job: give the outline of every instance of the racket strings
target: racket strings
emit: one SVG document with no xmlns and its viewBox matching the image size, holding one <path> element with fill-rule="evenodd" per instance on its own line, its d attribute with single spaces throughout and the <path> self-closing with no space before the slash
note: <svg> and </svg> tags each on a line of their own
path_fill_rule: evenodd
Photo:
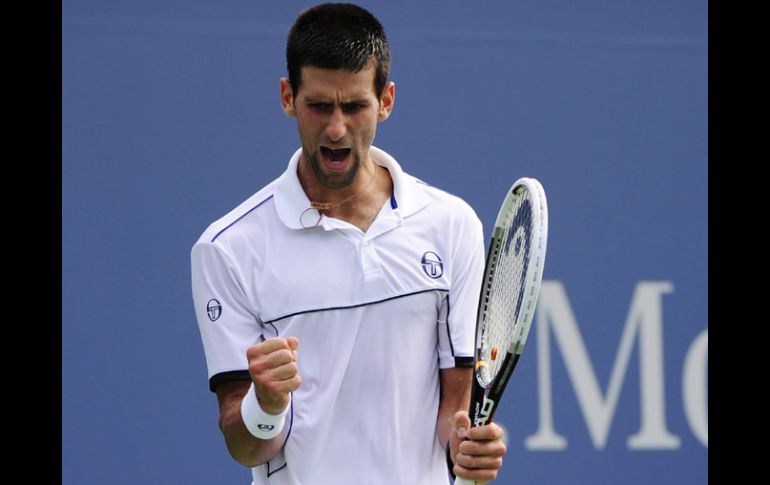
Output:
<svg viewBox="0 0 770 485">
<path fill-rule="evenodd" d="M 524 283 L 522 276 L 526 273 L 531 247 L 533 217 L 528 193 L 524 190 L 507 209 L 500 230 L 500 236 L 494 246 L 492 257 L 495 264 L 485 284 L 489 285 L 487 292 L 487 308 L 481 331 L 477 371 L 483 386 L 489 386 L 500 370 L 513 341 L 519 309 L 523 297 Z"/>
</svg>

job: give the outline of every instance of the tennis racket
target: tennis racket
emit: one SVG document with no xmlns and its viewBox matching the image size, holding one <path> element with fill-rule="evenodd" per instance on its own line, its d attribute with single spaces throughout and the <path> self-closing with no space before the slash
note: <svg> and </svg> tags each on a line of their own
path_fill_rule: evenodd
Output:
<svg viewBox="0 0 770 485">
<path fill-rule="evenodd" d="M 530 328 L 540 289 L 547 242 L 548 222 L 547 203 L 542 185 L 536 179 L 524 177 L 516 181 L 508 192 L 498 213 L 487 257 L 478 310 L 475 343 L 475 362 L 469 415 L 473 426 L 480 426 L 491 422 L 505 388 L 518 362 Z M 475 481 L 457 477 L 454 485 L 475 485 Z"/>
</svg>

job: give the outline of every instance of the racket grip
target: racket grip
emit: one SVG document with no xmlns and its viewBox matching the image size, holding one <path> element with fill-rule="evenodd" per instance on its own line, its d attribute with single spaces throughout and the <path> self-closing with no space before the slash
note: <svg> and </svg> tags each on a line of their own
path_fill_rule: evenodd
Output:
<svg viewBox="0 0 770 485">
<path fill-rule="evenodd" d="M 478 482 L 474 480 L 464 479 L 466 478 L 457 477 L 454 482 L 454 485 L 481 485 L 481 482 Z"/>
</svg>

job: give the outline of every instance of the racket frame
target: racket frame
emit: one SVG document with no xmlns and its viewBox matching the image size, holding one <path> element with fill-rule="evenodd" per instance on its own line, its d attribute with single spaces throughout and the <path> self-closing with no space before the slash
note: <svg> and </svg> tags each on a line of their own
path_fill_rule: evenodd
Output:
<svg viewBox="0 0 770 485">
<path fill-rule="evenodd" d="M 547 240 L 548 219 L 547 204 L 542 186 L 535 178 L 522 177 L 512 184 L 498 213 L 488 251 L 483 281 L 480 293 L 474 352 L 474 364 L 469 415 L 473 426 L 484 425 L 492 421 L 501 397 L 520 358 L 532 321 L 541 285 Z M 517 320 L 513 336 L 497 375 L 491 381 L 486 387 L 479 376 L 480 336 L 489 306 L 490 290 L 499 257 L 499 252 L 504 244 L 508 229 L 502 225 L 509 206 L 513 201 L 521 187 L 525 187 L 531 194 L 531 202 L 537 206 L 533 208 L 535 235 L 533 239 L 529 264 L 533 265 L 525 283 L 524 296 Z"/>
</svg>

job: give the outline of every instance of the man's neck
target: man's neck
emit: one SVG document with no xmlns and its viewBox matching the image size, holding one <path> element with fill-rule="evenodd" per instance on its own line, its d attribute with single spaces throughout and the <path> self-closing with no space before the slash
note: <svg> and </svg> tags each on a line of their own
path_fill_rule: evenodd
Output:
<svg viewBox="0 0 770 485">
<path fill-rule="evenodd" d="M 378 166 L 370 160 L 363 164 L 357 174 L 353 183 L 343 188 L 324 187 L 317 179 L 309 165 L 301 160 L 297 172 L 303 189 L 313 205 L 321 208 L 318 210 L 326 216 L 342 220 L 356 226 L 364 232 L 370 227 L 383 205 L 391 195 L 393 184 L 388 170 Z"/>
</svg>

